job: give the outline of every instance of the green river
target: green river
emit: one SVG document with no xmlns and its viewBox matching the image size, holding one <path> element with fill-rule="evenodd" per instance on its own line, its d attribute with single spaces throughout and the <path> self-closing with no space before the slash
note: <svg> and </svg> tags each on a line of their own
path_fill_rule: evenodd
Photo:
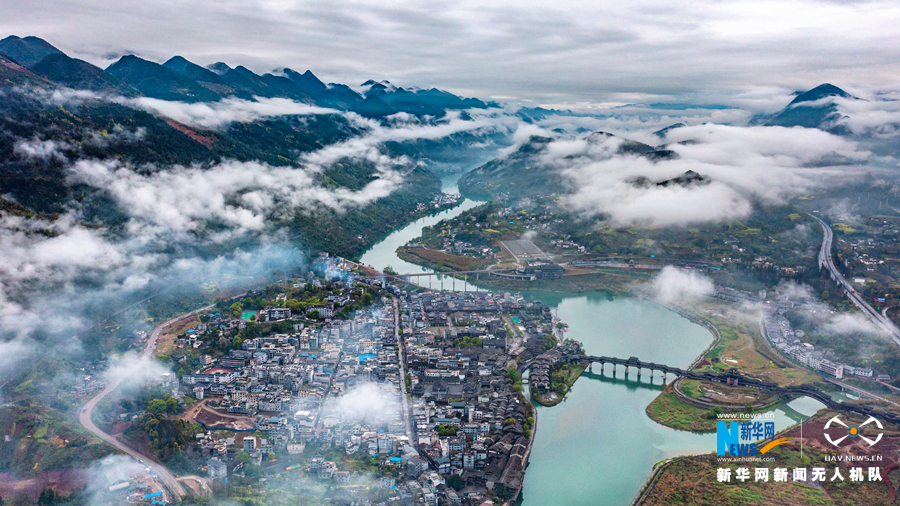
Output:
<svg viewBox="0 0 900 506">
<path fill-rule="evenodd" d="M 636 496 L 656 462 L 672 456 L 714 452 L 716 447 L 715 434 L 697 434 L 669 429 L 654 422 L 645 413 L 646 407 L 662 390 L 659 374 L 651 385 L 645 375 L 641 382 L 624 380 L 624 368 L 620 367 L 617 379 L 611 376 L 611 366 L 606 366 L 606 375 L 600 375 L 599 365 L 595 365 L 593 374 L 587 373 L 580 378 L 562 403 L 550 408 L 538 406 L 537 431 L 523 490 L 523 506 L 629 505 Z M 642 360 L 686 368 L 710 343 L 713 337 L 706 329 L 650 301 L 627 298 L 609 299 L 603 294 L 556 294 L 532 292 L 524 295 L 555 308 L 561 320 L 570 324 L 566 337 L 582 342 L 588 354 L 626 358 L 635 355 Z M 381 269 L 389 264 L 399 273 L 425 272 L 423 268 L 398 259 L 396 248 L 419 236 L 423 227 L 454 217 L 478 204 L 466 199 L 459 207 L 408 225 L 377 244 L 362 257 L 362 263 Z M 811 415 L 823 405 L 814 400 L 804 398 L 792 401 L 786 409 L 775 409 L 776 430 L 780 430 L 796 422 L 798 417 Z M 455 177 L 445 179 L 445 191 L 455 192 Z"/>
</svg>

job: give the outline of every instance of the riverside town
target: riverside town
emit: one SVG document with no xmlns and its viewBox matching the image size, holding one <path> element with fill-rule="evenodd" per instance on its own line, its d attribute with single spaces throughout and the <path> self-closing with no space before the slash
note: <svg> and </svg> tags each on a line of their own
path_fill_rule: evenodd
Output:
<svg viewBox="0 0 900 506">
<path fill-rule="evenodd" d="M 0 506 L 897 506 L 900 502 L 900 20 L 900 1 L 589 1 L 399 2 L 166 2 L 6 1 L 0 17 Z"/>
</svg>

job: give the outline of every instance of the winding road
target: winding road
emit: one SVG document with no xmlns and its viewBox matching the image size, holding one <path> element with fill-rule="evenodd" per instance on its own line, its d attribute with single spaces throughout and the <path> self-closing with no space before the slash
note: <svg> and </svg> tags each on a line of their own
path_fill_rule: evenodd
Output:
<svg viewBox="0 0 900 506">
<path fill-rule="evenodd" d="M 92 413 L 99 402 L 108 395 L 119 387 L 121 380 L 108 385 L 105 389 L 86 403 L 79 414 L 79 422 L 89 431 L 101 439 L 150 468 L 152 472 L 156 474 L 172 495 L 175 500 L 180 500 L 188 493 L 177 477 L 164 466 L 152 458 L 129 447 L 117 439 L 98 428 L 92 421 Z M 211 307 L 210 305 L 172 319 L 157 326 L 152 332 L 142 353 L 143 357 L 150 357 L 155 349 L 161 332 L 170 325 Z M 205 486 L 202 481 L 198 480 L 204 488 Z"/>
<path fill-rule="evenodd" d="M 879 313 L 868 304 L 856 291 L 836 267 L 832 256 L 833 232 L 829 225 L 818 217 L 808 214 L 819 223 L 823 230 L 824 234 L 823 240 L 819 255 L 819 266 L 828 268 L 833 278 L 844 290 L 848 298 L 877 326 L 886 332 L 896 343 L 900 346 L 900 330 L 885 314 Z"/>
</svg>

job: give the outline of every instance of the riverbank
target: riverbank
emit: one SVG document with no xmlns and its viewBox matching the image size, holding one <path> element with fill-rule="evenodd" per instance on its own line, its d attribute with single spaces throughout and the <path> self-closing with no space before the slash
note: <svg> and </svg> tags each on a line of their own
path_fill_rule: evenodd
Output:
<svg viewBox="0 0 900 506">
<path fill-rule="evenodd" d="M 567 389 L 564 397 L 553 408 L 534 402 L 534 421 L 529 439 L 528 464 L 519 498 L 522 506 L 618 504 L 628 504 L 640 489 L 654 464 L 676 453 L 701 453 L 714 446 L 709 437 L 670 429 L 650 420 L 643 409 L 659 394 L 659 386 L 625 379 L 601 377 L 583 373 L 584 369 Z M 646 284 L 653 276 L 623 269 L 619 271 L 570 273 L 557 280 L 521 281 L 501 279 L 482 275 L 468 280 L 482 290 L 520 292 L 528 299 L 537 300 L 557 310 L 560 319 L 570 324 L 567 337 L 583 343 L 590 355 L 631 356 L 685 368 L 713 341 L 708 331 L 668 309 L 634 297 L 637 287 Z M 380 267 L 391 265 L 397 272 L 414 273 L 432 271 L 422 267 L 423 261 L 400 255 L 397 251 L 421 235 L 421 228 L 458 215 L 459 207 L 440 216 L 421 220 L 393 234 L 364 255 L 361 263 Z M 461 208 L 474 207 L 476 203 L 467 200 Z M 443 285 L 449 289 L 454 282 L 445 278 Z"/>
<path fill-rule="evenodd" d="M 538 425 L 538 412 L 525 396 L 526 395 L 520 393 L 519 397 L 528 407 L 531 420 L 530 429 L 528 432 L 529 440 L 522 460 L 526 473 L 529 464 L 529 460 L 532 452 L 533 446 L 536 436 Z M 520 498 L 525 483 L 523 478 L 523 484 L 515 490 L 509 500 L 503 503 L 504 506 L 512 506 L 521 504 Z"/>
<path fill-rule="evenodd" d="M 490 260 L 477 258 L 446 254 L 440 251 L 421 247 L 413 247 L 405 246 L 397 249 L 397 256 L 403 260 L 438 272 L 446 270 L 461 271 L 484 269 L 490 264 Z"/>
<path fill-rule="evenodd" d="M 714 455 L 681 456 L 658 463 L 646 484 L 633 502 L 634 506 L 712 505 L 729 504 L 778 504 L 790 506 L 813 504 L 827 505 L 846 504 L 885 505 L 895 504 L 896 494 L 894 488 L 898 474 L 898 458 L 893 452 L 885 453 L 881 448 L 894 448 L 900 436 L 898 428 L 885 423 L 883 431 L 884 439 L 878 447 L 854 446 L 853 453 L 869 463 L 864 466 L 876 466 L 881 480 L 850 482 L 850 469 L 861 466 L 858 462 L 835 461 L 834 448 L 822 437 L 825 423 L 838 413 L 823 410 L 799 424 L 794 424 L 779 431 L 770 439 L 789 438 L 789 443 L 776 446 L 766 453 L 766 457 L 772 457 L 778 468 L 826 468 L 829 478 L 839 469 L 840 478 L 819 480 L 814 483 L 794 480 L 780 481 L 751 479 L 744 482 L 735 479 L 737 468 L 749 466 L 744 461 L 721 461 Z M 840 413 L 844 422 L 858 424 L 864 422 L 864 417 Z M 719 469 L 728 469 L 731 478 L 728 482 L 719 481 L 717 477 Z"/>
<path fill-rule="evenodd" d="M 485 290 L 517 292 L 532 291 L 560 294 L 574 294 L 603 291 L 613 296 L 633 295 L 633 286 L 651 280 L 653 273 L 630 270 L 597 270 L 586 272 L 582 270 L 568 270 L 560 279 L 518 280 L 498 277 L 483 272 L 477 278 L 473 275 L 453 275 L 451 271 L 460 271 L 490 268 L 490 260 L 449 254 L 436 250 L 419 247 L 412 247 L 402 244 L 395 250 L 394 255 L 409 266 L 416 266 L 416 271 L 447 272 L 447 277 L 478 283 L 478 287 Z M 493 267 L 500 268 L 501 264 Z"/>
<path fill-rule="evenodd" d="M 784 403 L 784 400 L 775 395 L 765 396 L 758 402 L 750 403 L 750 409 L 745 405 L 737 404 L 718 404 L 694 399 L 678 390 L 678 380 L 671 384 L 650 403 L 645 410 L 648 417 L 659 424 L 673 429 L 698 433 L 708 433 L 715 432 L 718 415 L 722 413 L 759 413 L 769 411 Z M 720 390 L 728 390 L 725 386 L 717 385 Z"/>
<path fill-rule="evenodd" d="M 659 424 L 673 429 L 698 433 L 707 433 L 716 431 L 716 418 L 714 414 L 710 417 L 710 410 L 693 406 L 682 401 L 675 393 L 672 385 L 670 385 L 646 407 L 645 412 L 650 419 Z"/>
<path fill-rule="evenodd" d="M 550 407 L 555 406 L 563 401 L 570 390 L 577 380 L 587 368 L 587 364 L 564 364 L 551 369 L 550 382 L 551 380 L 550 393 L 546 398 L 542 397 L 538 391 L 534 389 L 531 390 L 531 397 L 533 401 L 545 407 Z"/>
<path fill-rule="evenodd" d="M 526 476 L 522 506 L 543 506 L 549 504 L 564 504 L 568 506 L 591 506 L 597 504 L 628 504 L 640 489 L 654 464 L 675 453 L 708 451 L 713 445 L 705 436 L 673 430 L 658 424 L 646 416 L 644 409 L 659 393 L 661 386 L 647 382 L 626 378 L 621 367 L 615 376 L 591 374 L 586 367 L 560 402 L 550 408 L 534 402 L 541 421 Z M 605 292 L 561 295 L 523 290 L 523 296 L 555 308 L 560 319 L 570 324 L 566 337 L 582 343 L 588 355 L 625 357 L 637 356 L 644 360 L 686 368 L 712 340 L 708 332 L 665 308 L 638 298 L 613 296 Z"/>
<path fill-rule="evenodd" d="M 625 271 L 621 272 L 610 272 L 606 271 L 565 275 L 561 278 L 553 280 L 539 280 L 529 281 L 513 280 L 486 275 L 481 276 L 478 282 L 479 287 L 490 290 L 515 292 L 534 291 L 558 294 L 578 294 L 594 292 L 606 292 L 610 297 L 632 295 L 632 288 L 635 284 L 649 281 L 651 277 L 650 273 Z"/>
</svg>

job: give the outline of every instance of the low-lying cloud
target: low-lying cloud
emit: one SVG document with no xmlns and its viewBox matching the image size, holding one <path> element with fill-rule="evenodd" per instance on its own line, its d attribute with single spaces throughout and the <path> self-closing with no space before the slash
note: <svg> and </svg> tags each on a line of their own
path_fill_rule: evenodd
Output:
<svg viewBox="0 0 900 506">
<path fill-rule="evenodd" d="M 61 291 L 69 290 L 75 280 L 89 278 L 99 273 L 111 273 L 130 266 L 146 265 L 147 258 L 136 251 L 130 256 L 123 249 L 104 238 L 100 232 L 81 226 L 68 216 L 52 221 L 29 219 L 13 216 L 1 216 L 0 221 L 0 250 L 4 251 L 0 259 L 0 331 L 3 335 L 20 338 L 28 337 L 39 328 L 49 332 L 59 332 L 76 322 L 70 317 L 65 317 L 66 311 L 54 311 L 40 315 L 28 307 L 26 294 L 41 286 L 52 286 Z"/>
<path fill-rule="evenodd" d="M 837 113 L 829 126 L 834 127 L 844 127 L 853 134 L 860 136 L 885 137 L 895 137 L 900 135 L 900 102 L 894 97 L 871 96 L 869 100 L 839 97 L 826 97 L 809 105 L 825 106 L 833 103 Z"/>
<path fill-rule="evenodd" d="M 699 299 L 714 293 L 715 287 L 711 279 L 696 271 L 682 269 L 672 266 L 665 266 L 649 285 L 649 289 L 663 302 L 682 302 Z"/>
<path fill-rule="evenodd" d="M 142 301 L 186 283 L 212 282 L 224 287 L 273 272 L 305 268 L 305 259 L 295 248 L 271 244 L 229 251 L 213 256 L 202 256 L 179 252 L 194 243 L 174 241 L 170 234 L 115 234 L 82 224 L 70 212 L 53 221 L 5 215 L 0 218 L 0 321 L 0 377 L 4 378 L 22 362 L 52 350 L 76 357 L 83 352 L 80 337 L 97 323 L 115 312 L 132 307 L 139 308 Z"/>
<path fill-rule="evenodd" d="M 836 334 L 863 334 L 884 336 L 885 334 L 883 330 L 872 322 L 869 318 L 860 313 L 842 313 L 831 318 L 827 323 L 827 330 Z"/>
<path fill-rule="evenodd" d="M 623 140 L 595 135 L 572 141 L 555 141 L 548 146 L 542 162 L 558 167 L 576 190 L 566 201 L 570 207 L 587 215 L 603 215 L 618 223 L 636 223 L 654 226 L 680 225 L 744 218 L 752 212 L 754 204 L 775 205 L 825 186 L 831 177 L 845 178 L 854 173 L 854 164 L 865 161 L 871 154 L 857 148 L 853 142 L 819 130 L 775 127 L 738 127 L 708 124 L 674 129 L 667 136 L 667 148 L 678 154 L 677 158 L 653 161 L 642 156 L 616 154 Z M 691 170 L 708 179 L 705 184 L 671 184 L 664 186 L 652 184 L 682 175 Z M 646 178 L 651 184 L 637 185 L 632 182 L 637 178 Z"/>
<path fill-rule="evenodd" d="M 126 390 L 139 387 L 148 382 L 160 380 L 163 374 L 170 372 L 169 368 L 150 357 L 139 353 L 130 353 L 123 355 L 113 356 L 109 367 L 102 375 L 104 381 L 108 384 L 117 384 Z"/>
<path fill-rule="evenodd" d="M 829 335 L 862 335 L 886 337 L 885 332 L 861 312 L 835 312 L 831 306 L 819 300 L 809 285 L 801 284 L 792 281 L 779 284 L 776 291 L 778 299 L 799 301 L 803 303 L 801 315 L 814 331 Z"/>
<path fill-rule="evenodd" d="M 145 127 L 138 127 L 132 130 L 116 124 L 111 131 L 97 132 L 91 132 L 86 141 L 87 143 L 97 147 L 104 147 L 118 143 L 136 143 L 142 141 L 146 136 L 147 131 Z"/>
<path fill-rule="evenodd" d="M 340 211 L 352 206 L 363 205 L 388 195 L 402 183 L 402 176 L 398 171 L 385 170 L 358 192 L 342 188 L 328 189 L 321 185 L 312 171 L 295 167 L 276 167 L 260 162 L 225 161 L 210 167 L 196 166 L 176 166 L 146 174 L 113 160 L 77 162 L 70 170 L 73 179 L 107 191 L 131 219 L 129 226 L 131 234 L 171 232 L 183 238 L 184 234 L 205 234 L 208 225 L 226 226 L 226 231 L 217 235 L 214 240 L 222 241 L 247 232 L 260 232 L 267 226 L 269 219 L 281 220 L 298 210 L 313 210 L 317 205 Z"/>
<path fill-rule="evenodd" d="M 284 98 L 270 98 L 258 97 L 254 100 L 227 98 L 217 102 L 188 103 L 162 100 L 148 97 L 141 97 L 133 99 L 118 99 L 118 101 L 130 106 L 166 116 L 174 120 L 187 125 L 211 129 L 217 129 L 234 122 L 245 122 L 267 117 L 290 115 L 333 114 L 340 111 L 312 105 Z"/>
<path fill-rule="evenodd" d="M 67 157 L 61 152 L 72 147 L 64 141 L 34 139 L 29 140 L 21 139 L 16 142 L 14 146 L 14 152 L 22 157 L 32 159 L 46 160 L 54 158 L 65 161 Z"/>
</svg>

